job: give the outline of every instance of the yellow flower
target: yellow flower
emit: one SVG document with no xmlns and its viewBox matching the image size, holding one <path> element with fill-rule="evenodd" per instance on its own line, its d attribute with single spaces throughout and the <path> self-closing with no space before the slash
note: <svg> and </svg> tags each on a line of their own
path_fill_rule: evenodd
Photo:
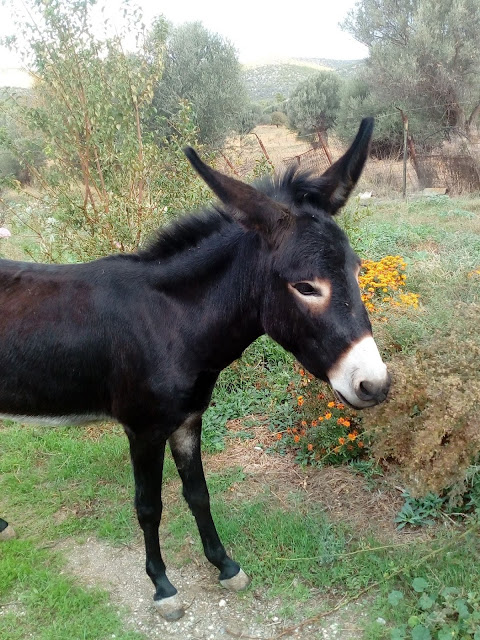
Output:
<svg viewBox="0 0 480 640">
<path fill-rule="evenodd" d="M 331 408 L 335 407 L 335 402 L 329 402 L 327 405 L 327 407 Z"/>
</svg>

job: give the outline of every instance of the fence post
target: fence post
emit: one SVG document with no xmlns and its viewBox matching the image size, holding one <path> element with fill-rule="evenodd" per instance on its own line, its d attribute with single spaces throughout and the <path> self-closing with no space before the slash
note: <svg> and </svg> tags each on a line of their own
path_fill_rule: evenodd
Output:
<svg viewBox="0 0 480 640">
<path fill-rule="evenodd" d="M 325 154 L 330 165 L 334 164 L 333 163 L 330 151 L 328 145 L 327 141 L 325 139 L 322 131 L 321 130 L 317 130 L 317 134 Z"/>
</svg>

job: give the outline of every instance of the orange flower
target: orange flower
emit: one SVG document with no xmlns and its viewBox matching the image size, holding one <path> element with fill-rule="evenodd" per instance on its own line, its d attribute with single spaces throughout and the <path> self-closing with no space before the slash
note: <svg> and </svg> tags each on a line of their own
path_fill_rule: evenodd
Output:
<svg viewBox="0 0 480 640">
<path fill-rule="evenodd" d="M 341 437 L 339 437 L 338 440 L 341 445 L 344 445 L 346 441 L 345 438 Z"/>
<path fill-rule="evenodd" d="M 327 405 L 328 408 L 332 408 L 335 407 L 335 402 L 329 402 Z"/>
<path fill-rule="evenodd" d="M 313 420 L 311 423 L 311 427 L 316 427 L 318 425 L 318 421 L 317 420 Z"/>
<path fill-rule="evenodd" d="M 345 408 L 345 405 L 341 403 L 337 403 L 336 406 L 337 409 L 342 410 Z"/>
<path fill-rule="evenodd" d="M 304 369 L 300 369 L 299 372 L 302 377 L 306 374 L 305 373 Z"/>
<path fill-rule="evenodd" d="M 349 426 L 350 428 L 350 424 L 351 424 L 349 420 L 347 419 L 345 419 L 343 423 L 344 426 L 348 428 Z"/>
<path fill-rule="evenodd" d="M 307 422 L 304 420 L 301 421 L 301 426 L 304 427 L 308 426 L 307 425 Z"/>
<path fill-rule="evenodd" d="M 325 419 L 327 419 L 327 420 L 331 418 L 332 417 L 332 413 L 329 412 L 325 414 Z"/>
<path fill-rule="evenodd" d="M 276 436 L 277 440 L 281 440 L 282 438 L 282 433 L 277 433 Z"/>
<path fill-rule="evenodd" d="M 295 435 L 294 438 L 295 443 L 298 443 L 300 441 L 300 437 L 299 435 Z"/>
<path fill-rule="evenodd" d="M 337 424 L 340 425 L 344 425 L 345 419 L 342 417 L 341 417 L 337 420 Z"/>
<path fill-rule="evenodd" d="M 323 393 L 319 393 L 317 396 L 318 399 L 321 400 L 325 398 L 325 395 Z"/>
<path fill-rule="evenodd" d="M 297 402 L 298 406 L 302 406 L 304 402 L 304 400 L 303 396 L 298 396 L 297 398 Z"/>
<path fill-rule="evenodd" d="M 313 444 L 310 443 L 307 445 L 307 449 L 310 451 L 312 451 L 314 447 L 313 448 Z"/>
<path fill-rule="evenodd" d="M 350 433 L 348 434 L 348 438 L 350 441 L 354 441 L 356 439 L 356 435 L 354 433 Z"/>
<path fill-rule="evenodd" d="M 340 451 L 340 447 L 338 446 L 336 447 L 332 450 L 336 453 L 338 453 Z"/>
<path fill-rule="evenodd" d="M 358 441 L 357 444 L 359 448 L 363 448 L 364 447 L 364 443 L 362 441 Z"/>
<path fill-rule="evenodd" d="M 297 433 L 298 431 L 298 430 L 295 426 L 292 430 L 293 433 Z"/>
<path fill-rule="evenodd" d="M 324 417 L 323 416 L 319 416 L 318 419 L 319 423 L 320 422 L 324 420 Z"/>
</svg>

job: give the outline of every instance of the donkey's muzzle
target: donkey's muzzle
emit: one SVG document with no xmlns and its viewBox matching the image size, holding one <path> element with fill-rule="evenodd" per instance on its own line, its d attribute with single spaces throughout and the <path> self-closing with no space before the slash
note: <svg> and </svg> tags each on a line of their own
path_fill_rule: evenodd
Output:
<svg viewBox="0 0 480 640">
<path fill-rule="evenodd" d="M 371 407 L 384 401 L 387 397 L 390 386 L 390 376 L 384 363 L 381 358 L 373 336 L 369 335 L 362 338 L 348 349 L 338 360 L 328 373 L 328 379 L 333 389 L 339 397 L 353 407 L 358 409 Z"/>
<path fill-rule="evenodd" d="M 360 382 L 355 389 L 356 396 L 364 402 L 375 404 L 379 404 L 386 400 L 390 386 L 391 381 L 390 376 L 387 371 L 387 376 L 386 380 L 374 380 L 376 381 L 366 380 Z"/>
</svg>

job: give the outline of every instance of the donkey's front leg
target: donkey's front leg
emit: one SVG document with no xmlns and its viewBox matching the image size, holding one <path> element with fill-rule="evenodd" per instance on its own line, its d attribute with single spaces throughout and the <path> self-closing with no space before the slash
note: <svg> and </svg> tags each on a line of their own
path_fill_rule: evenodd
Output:
<svg viewBox="0 0 480 640">
<path fill-rule="evenodd" d="M 166 441 L 158 438 L 153 434 L 137 434 L 126 428 L 130 443 L 130 449 L 135 481 L 135 505 L 139 522 L 144 534 L 146 557 L 146 571 L 155 586 L 154 602 L 162 616 L 168 620 L 176 620 L 182 617 L 184 613 L 177 591 L 167 578 L 159 544 L 159 528 L 162 512 L 161 488 L 164 457 Z"/>
<path fill-rule="evenodd" d="M 228 556 L 220 540 L 211 515 L 209 495 L 204 475 L 201 457 L 201 413 L 191 415 L 170 437 L 169 441 L 174 459 L 183 484 L 183 494 L 195 518 L 203 545 L 206 558 L 220 570 L 219 580 L 222 586 L 235 591 L 239 591 L 249 586 L 250 580 L 237 563 Z"/>
</svg>

